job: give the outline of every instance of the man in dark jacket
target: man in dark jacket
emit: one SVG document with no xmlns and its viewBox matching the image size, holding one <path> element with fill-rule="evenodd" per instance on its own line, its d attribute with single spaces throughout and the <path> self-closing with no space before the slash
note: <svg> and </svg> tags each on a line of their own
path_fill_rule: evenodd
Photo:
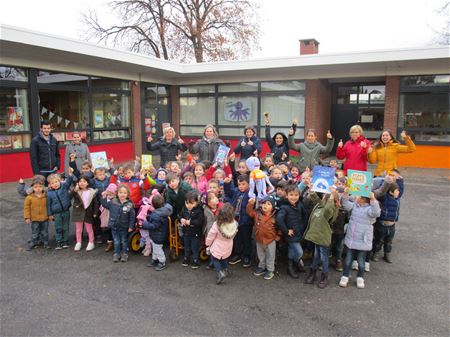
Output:
<svg viewBox="0 0 450 337">
<path fill-rule="evenodd" d="M 60 156 L 58 143 L 55 137 L 51 133 L 51 126 L 50 122 L 46 120 L 41 122 L 41 132 L 33 138 L 30 145 L 30 156 L 32 168 L 34 174 L 40 174 L 46 177 L 52 173 L 56 172 L 60 167 Z"/>
</svg>

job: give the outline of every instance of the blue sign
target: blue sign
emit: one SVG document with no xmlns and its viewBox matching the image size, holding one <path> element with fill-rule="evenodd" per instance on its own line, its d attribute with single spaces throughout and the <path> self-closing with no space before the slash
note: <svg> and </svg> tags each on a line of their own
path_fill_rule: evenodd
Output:
<svg viewBox="0 0 450 337">
<path fill-rule="evenodd" d="M 331 193 L 330 188 L 334 183 L 335 172 L 335 168 L 330 167 L 318 166 L 314 166 L 313 170 L 312 183 L 312 191 L 316 192 L 325 193 Z"/>
</svg>

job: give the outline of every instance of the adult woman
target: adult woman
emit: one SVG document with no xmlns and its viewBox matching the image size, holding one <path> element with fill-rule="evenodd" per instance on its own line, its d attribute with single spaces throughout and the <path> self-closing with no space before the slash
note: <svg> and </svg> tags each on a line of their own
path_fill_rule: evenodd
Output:
<svg viewBox="0 0 450 337">
<path fill-rule="evenodd" d="M 199 158 L 198 161 L 200 162 L 204 160 L 208 160 L 209 162 L 213 162 L 216 153 L 220 145 L 224 145 L 224 143 L 220 138 L 219 140 L 218 134 L 214 126 L 210 124 L 206 125 L 204 130 L 203 137 L 196 142 L 192 141 L 189 144 L 189 152 L 193 154 L 199 154 Z"/>
<path fill-rule="evenodd" d="M 178 150 L 183 152 L 187 150 L 187 146 L 181 138 L 175 139 L 176 134 L 175 131 L 172 127 L 168 127 L 163 130 L 163 137 L 154 142 L 151 135 L 148 137 L 146 146 L 149 151 L 159 150 L 160 158 L 160 167 L 164 168 L 166 163 L 177 160 Z"/>
<path fill-rule="evenodd" d="M 368 150 L 371 146 L 371 142 L 363 136 L 363 131 L 360 125 L 353 125 L 350 129 L 349 133 L 351 139 L 344 144 L 341 139 L 338 145 L 336 156 L 339 160 L 345 159 L 343 168 L 346 175 L 348 169 L 352 169 L 356 170 L 367 171 L 367 156 Z"/>
<path fill-rule="evenodd" d="M 90 153 L 87 144 L 82 143 L 81 133 L 75 130 L 72 134 L 72 142 L 66 146 L 64 166 L 65 172 L 67 175 L 68 173 L 70 157 L 70 154 L 75 154 L 75 161 L 77 169 L 81 172 L 82 163 L 86 161 L 91 161 Z"/>
<path fill-rule="evenodd" d="M 269 113 L 265 111 L 265 134 L 266 140 L 272 153 L 273 153 L 274 163 L 277 164 L 281 162 L 289 160 L 289 150 L 288 139 L 285 134 L 280 132 L 276 132 L 272 138 L 270 132 L 270 124 Z"/>
<path fill-rule="evenodd" d="M 234 150 L 235 155 L 241 153 L 241 159 L 247 159 L 254 155 L 259 156 L 261 151 L 262 147 L 261 143 L 259 139 L 256 135 L 256 129 L 252 126 L 246 126 L 244 130 L 245 136 L 240 138 Z"/>
<path fill-rule="evenodd" d="M 326 136 L 327 138 L 327 142 L 325 146 L 317 141 L 317 134 L 315 130 L 309 129 L 306 134 L 306 141 L 295 145 L 294 138 L 295 131 L 293 127 L 289 132 L 289 147 L 293 150 L 300 152 L 299 167 L 302 172 L 308 167 L 312 170 L 315 165 L 321 165 L 322 163 L 320 156 L 322 154 L 328 154 L 332 150 L 334 143 L 334 139 L 329 130 L 328 131 Z"/>
<path fill-rule="evenodd" d="M 384 130 L 381 134 L 378 140 L 373 147 L 370 147 L 368 151 L 369 153 L 368 159 L 371 164 L 377 163 L 377 166 L 374 172 L 374 176 L 380 176 L 393 169 L 397 168 L 397 157 L 399 153 L 409 153 L 414 152 L 416 148 L 414 143 L 409 136 L 406 135 L 405 131 L 402 131 L 401 136 L 404 141 L 405 141 L 406 145 L 401 145 L 398 140 L 397 141 L 389 130 Z"/>
</svg>

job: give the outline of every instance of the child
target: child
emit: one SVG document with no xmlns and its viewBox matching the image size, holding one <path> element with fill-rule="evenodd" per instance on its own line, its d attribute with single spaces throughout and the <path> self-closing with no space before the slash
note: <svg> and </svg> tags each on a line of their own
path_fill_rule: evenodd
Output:
<svg viewBox="0 0 450 337">
<path fill-rule="evenodd" d="M 120 262 L 118 261 L 127 262 L 128 260 L 128 233 L 133 231 L 135 227 L 135 217 L 134 204 L 129 200 L 130 196 L 130 191 L 127 185 L 122 184 L 117 187 L 117 197 L 113 198 L 112 200 L 102 199 L 102 206 L 110 210 L 110 212 L 108 225 L 112 232 L 114 248 L 113 262 Z"/>
<path fill-rule="evenodd" d="M 232 173 L 233 180 L 234 186 L 237 186 L 238 182 L 237 181 L 238 176 L 244 174 L 249 174 L 250 172 L 245 159 L 243 159 L 239 160 L 237 167 L 237 169 L 235 165 L 235 156 L 234 152 L 230 154 L 229 159 L 229 165 L 231 169 Z"/>
<path fill-rule="evenodd" d="M 290 176 L 291 180 L 292 180 L 297 183 L 301 180 L 300 170 L 298 166 L 296 165 L 292 165 L 290 171 Z"/>
<path fill-rule="evenodd" d="M 199 193 L 195 190 L 191 190 L 186 193 L 185 202 L 185 206 L 180 215 L 180 222 L 183 228 L 184 246 L 184 258 L 182 264 L 184 267 L 189 266 L 189 262 L 191 262 L 191 269 L 198 269 L 200 264 L 199 261 L 199 254 L 203 228 L 205 221 L 204 211 L 199 201 Z M 191 257 L 193 261 L 189 261 Z"/>
<path fill-rule="evenodd" d="M 303 270 L 303 263 L 302 259 L 303 251 L 300 243 L 307 221 L 307 214 L 300 199 L 300 192 L 296 186 L 292 184 L 288 184 L 285 190 L 289 204 L 281 206 L 276 217 L 276 223 L 284 235 L 284 238 L 288 245 L 288 274 L 293 278 L 299 278 L 299 276 L 294 269 L 294 265 L 298 266 L 299 270 Z"/>
<path fill-rule="evenodd" d="M 196 188 L 200 194 L 206 193 L 208 189 L 208 183 L 206 177 L 206 169 L 204 164 L 203 163 L 199 163 L 195 165 L 194 172 L 194 188 Z"/>
<path fill-rule="evenodd" d="M 226 178 L 224 188 L 226 196 L 235 210 L 235 218 L 239 225 L 239 229 L 238 233 L 234 239 L 233 251 L 233 255 L 230 260 L 230 264 L 233 265 L 241 262 L 241 258 L 243 258 L 243 267 L 247 268 L 251 266 L 251 257 L 252 247 L 251 240 L 253 223 L 252 218 L 249 217 L 246 211 L 247 204 L 249 199 L 249 175 L 242 175 L 238 177 L 238 187 L 237 189 L 231 186 L 231 177 Z"/>
<path fill-rule="evenodd" d="M 73 170 L 73 174 L 75 177 L 74 181 L 75 181 L 82 175 L 87 176 L 89 180 L 92 180 L 94 178 L 94 174 L 92 171 L 92 163 L 89 161 L 84 161 L 81 166 L 81 171 L 78 170 L 76 163 L 75 154 L 73 153 L 68 157 L 70 158 L 69 165 Z M 93 185 L 92 181 L 90 181 L 91 185 Z"/>
<path fill-rule="evenodd" d="M 207 192 L 204 208 L 205 223 L 204 232 L 204 237 L 206 238 L 213 224 L 217 219 L 219 209 L 223 207 L 223 203 L 219 200 L 216 194 L 212 191 Z M 213 269 L 213 262 L 211 257 L 206 267 L 208 269 Z"/>
<path fill-rule="evenodd" d="M 278 182 L 278 183 L 275 187 L 275 192 L 272 193 L 272 197 L 274 198 L 275 202 L 275 209 L 278 211 L 282 205 L 284 205 L 288 204 L 288 202 L 286 198 L 286 194 L 285 189 L 288 184 L 288 182 L 284 180 L 282 180 Z"/>
<path fill-rule="evenodd" d="M 144 223 L 142 223 L 142 228 L 149 231 L 149 235 L 152 247 L 152 261 L 146 265 L 153 268 L 154 266 L 156 271 L 161 271 L 167 268 L 166 257 L 163 248 L 163 243 L 167 240 L 168 232 L 168 217 L 172 214 L 173 208 L 169 203 L 164 204 L 164 198 L 160 195 L 155 195 L 152 199 L 152 203 L 154 210 Z"/>
<path fill-rule="evenodd" d="M 183 181 L 190 185 L 193 188 L 195 188 L 194 175 L 192 172 L 188 171 L 184 173 L 183 172 L 182 177 Z"/>
<path fill-rule="evenodd" d="M 108 226 L 109 218 L 109 210 L 101 205 L 101 198 L 106 198 L 107 200 L 111 200 L 117 196 L 117 185 L 113 184 L 109 184 L 105 191 L 100 194 L 100 198 L 99 215 L 98 217 L 100 222 L 100 227 L 102 231 L 108 233 L 107 245 L 104 251 L 107 252 L 112 251 L 114 246 L 112 237 L 111 230 Z"/>
<path fill-rule="evenodd" d="M 289 180 L 290 164 L 286 162 L 281 162 L 276 165 L 281 169 L 282 173 L 282 179 L 287 180 Z"/>
<path fill-rule="evenodd" d="M 50 174 L 47 178 L 49 189 L 47 192 L 47 209 L 49 217 L 49 220 L 54 221 L 56 245 L 56 250 L 69 248 L 69 230 L 70 214 L 69 210 L 71 206 L 71 196 L 69 192 L 69 189 L 73 181 L 73 169 L 69 168 L 69 175 L 65 181 L 61 183 L 61 178 L 59 174 Z"/>
<path fill-rule="evenodd" d="M 95 218 L 97 217 L 98 207 L 97 197 L 96 196 L 97 190 L 90 188 L 90 179 L 85 175 L 81 175 L 78 179 L 77 184 L 72 194 L 74 200 L 73 205 L 72 220 L 75 224 L 76 230 L 76 243 L 74 249 L 76 251 L 81 251 L 82 241 L 83 224 L 88 234 L 88 244 L 85 251 L 91 251 L 95 248 L 94 241 L 93 223 Z"/>
<path fill-rule="evenodd" d="M 101 201 L 102 193 L 107 189 L 110 184 L 110 174 L 106 175 L 106 169 L 102 167 L 94 169 L 94 177 L 92 180 L 92 188 L 97 190 L 96 196 L 98 205 L 101 205 Z M 98 243 L 102 243 L 106 241 L 107 243 L 106 251 L 112 250 L 112 238 L 111 233 L 107 226 L 107 219 L 105 228 L 101 226 L 100 215 L 101 215 L 99 206 L 99 212 L 95 218 L 93 223 L 94 229 L 94 233 L 98 239 Z M 111 168 L 109 171 L 109 173 L 113 174 L 115 169 Z M 114 161 L 111 159 L 111 163 Z M 115 188 L 117 186 L 114 184 Z"/>
<path fill-rule="evenodd" d="M 275 186 L 281 181 L 284 180 L 283 177 L 283 173 L 280 167 L 276 166 L 273 166 L 270 172 L 270 176 L 269 179 L 272 185 Z"/>
<path fill-rule="evenodd" d="M 35 176 L 31 183 L 32 192 L 28 195 L 26 197 L 24 201 L 24 207 L 23 211 L 25 222 L 29 225 L 31 225 L 31 238 L 28 243 L 27 252 L 37 247 L 41 239 L 45 249 L 50 249 L 48 242 L 48 222 L 47 203 L 46 194 L 44 190 L 44 179 L 43 175 L 42 178 Z"/>
<path fill-rule="evenodd" d="M 275 165 L 273 157 L 273 154 L 269 153 L 270 154 L 266 154 L 263 160 L 262 167 L 263 171 L 268 175 L 270 175 L 271 168 Z"/>
<path fill-rule="evenodd" d="M 337 213 L 336 219 L 332 225 L 331 253 L 334 258 L 335 262 L 335 267 L 336 271 L 341 272 L 343 271 L 342 253 L 343 249 L 343 243 L 345 232 L 345 226 L 349 220 L 349 212 L 342 207 L 341 205 Z M 337 192 L 339 193 L 339 197 L 344 191 L 347 185 L 347 179 L 344 177 L 337 180 L 336 185 Z"/>
<path fill-rule="evenodd" d="M 192 190 L 192 188 L 189 184 L 180 181 L 180 177 L 171 171 L 166 178 L 167 187 L 166 196 L 166 200 L 173 208 L 172 218 L 176 219 L 181 212 L 185 204 L 185 196 L 188 191 Z"/>
<path fill-rule="evenodd" d="M 344 265 L 344 271 L 338 286 L 347 287 L 350 274 L 350 270 L 353 259 L 357 258 L 358 270 L 356 282 L 357 288 L 361 289 L 365 287 L 364 280 L 364 273 L 366 254 L 372 249 L 373 229 L 372 225 L 380 214 L 380 207 L 372 191 L 370 198 L 364 197 L 357 197 L 354 203 L 348 200 L 348 187 L 341 199 L 342 205 L 346 210 L 351 211 L 350 219 L 347 228 L 344 242 L 347 250 Z"/>
<path fill-rule="evenodd" d="M 167 172 L 165 169 L 161 168 L 157 170 L 156 175 L 156 180 L 155 178 L 156 184 L 165 184 Z"/>
<path fill-rule="evenodd" d="M 273 278 L 275 269 L 276 246 L 276 242 L 279 238 L 277 234 L 277 230 L 275 222 L 275 199 L 269 195 L 260 202 L 260 210 L 254 210 L 255 198 L 250 199 L 247 206 L 247 212 L 250 217 L 253 218 L 255 231 L 255 237 L 257 253 L 259 262 L 258 267 L 254 272 L 254 276 L 259 276 L 264 275 L 264 279 L 269 280 Z"/>
<path fill-rule="evenodd" d="M 168 172 L 174 173 L 175 174 L 179 176 L 180 176 L 182 169 L 182 163 L 181 163 L 177 161 L 171 161 L 168 168 Z"/>
<path fill-rule="evenodd" d="M 141 238 L 141 247 L 143 244 L 144 248 L 141 254 L 147 257 L 150 256 L 151 250 L 151 242 L 148 230 L 142 229 L 142 223 L 147 220 L 147 218 L 154 210 L 152 202 L 153 197 L 160 194 L 157 189 L 152 189 L 150 197 L 143 197 L 141 206 L 140 206 L 138 214 L 136 217 Z"/>
<path fill-rule="evenodd" d="M 233 240 L 238 230 L 238 225 L 234 218 L 235 210 L 231 205 L 227 203 L 219 210 L 217 221 L 215 221 L 206 238 L 206 244 L 209 249 L 217 275 L 216 285 L 222 283 L 228 274 L 228 266 L 227 259 L 231 254 L 233 247 Z"/>
<path fill-rule="evenodd" d="M 24 181 L 21 177 L 17 186 L 17 190 L 18 194 L 25 197 L 32 193 L 33 193 L 33 189 L 31 185 L 29 186 L 31 187 L 26 187 Z M 44 187 L 43 191 L 45 191 L 46 190 L 45 185 L 45 180 L 46 180 L 45 176 L 37 174 L 32 177 L 32 181 L 36 181 L 39 180 L 43 183 L 41 183 Z"/>
<path fill-rule="evenodd" d="M 329 267 L 328 258 L 332 235 L 331 224 L 336 218 L 339 206 L 339 196 L 334 188 L 331 188 L 331 193 L 323 195 L 322 200 L 313 192 L 310 196 L 310 198 L 315 205 L 309 218 L 308 226 L 305 232 L 304 239 L 314 243 L 314 255 L 309 274 L 305 280 L 305 284 L 313 284 L 317 278 L 316 272 L 320 261 L 322 261 L 322 273 L 317 286 L 322 289 L 328 286 L 328 271 Z"/>
</svg>

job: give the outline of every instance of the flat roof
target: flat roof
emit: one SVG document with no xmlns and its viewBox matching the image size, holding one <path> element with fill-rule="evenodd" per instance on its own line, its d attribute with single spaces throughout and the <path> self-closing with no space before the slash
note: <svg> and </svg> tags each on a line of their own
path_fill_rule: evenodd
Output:
<svg viewBox="0 0 450 337">
<path fill-rule="evenodd" d="M 37 68 L 126 79 L 171 84 L 225 83 L 232 82 L 267 80 L 309 79 L 320 78 L 325 79 L 371 77 L 394 75 L 404 75 L 450 73 L 450 55 L 448 46 L 438 46 L 366 51 L 346 53 L 318 54 L 229 61 L 182 64 L 177 62 L 160 59 L 147 55 L 116 49 L 78 40 L 7 25 L 0 24 L 0 64 Z"/>
</svg>

